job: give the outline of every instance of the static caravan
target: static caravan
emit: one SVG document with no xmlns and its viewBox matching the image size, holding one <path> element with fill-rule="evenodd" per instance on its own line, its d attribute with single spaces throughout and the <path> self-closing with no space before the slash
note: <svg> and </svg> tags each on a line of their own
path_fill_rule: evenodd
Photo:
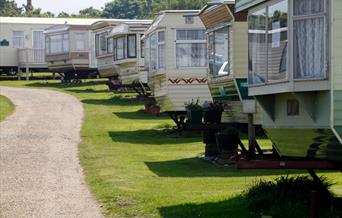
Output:
<svg viewBox="0 0 342 218">
<path fill-rule="evenodd" d="M 46 71 L 48 68 L 45 58 L 45 43 L 43 31 L 47 28 L 57 24 L 64 24 L 65 22 L 72 23 L 78 23 L 82 19 L 58 18 L 45 18 L 11 17 L 0 17 L 0 72 L 15 74 L 18 70 L 41 71 Z"/>
<path fill-rule="evenodd" d="M 104 78 L 109 77 L 112 75 L 111 71 L 114 67 L 113 60 L 113 41 L 108 38 L 108 34 L 111 32 L 114 27 L 120 23 L 117 19 L 111 19 L 107 20 L 103 20 L 96 22 L 91 25 L 92 35 L 92 46 L 91 44 L 92 53 L 96 56 L 97 66 L 100 76 Z"/>
<path fill-rule="evenodd" d="M 44 30 L 45 38 L 45 57 L 50 71 L 57 72 L 63 74 L 65 79 L 76 78 L 82 78 L 86 77 L 90 74 L 97 74 L 97 68 L 96 59 L 92 51 L 91 44 L 94 39 L 91 38 L 91 32 L 90 27 L 92 23 L 99 21 L 98 19 L 84 19 L 76 24 L 70 24 L 66 22 L 65 24 L 55 25 Z"/>
<path fill-rule="evenodd" d="M 143 83 L 147 83 L 147 73 L 144 67 L 144 59 L 143 46 L 141 43 L 141 38 L 143 34 L 150 25 L 152 21 L 148 20 L 132 20 L 130 21 L 122 22 L 113 28 L 106 38 L 106 41 L 111 44 L 112 55 L 111 56 L 110 67 L 102 71 L 102 76 L 106 76 L 115 81 L 119 81 L 123 85 L 128 85 L 141 82 Z"/>
<path fill-rule="evenodd" d="M 236 0 L 236 11 L 248 11 L 248 44 L 249 48 L 248 63 L 248 72 L 249 94 L 254 96 L 262 107 L 264 111 L 262 123 L 269 137 L 273 142 L 278 153 L 282 156 L 324 159 L 329 160 L 342 161 L 342 47 L 342 1 L 338 0 Z"/>
<path fill-rule="evenodd" d="M 199 17 L 197 16 L 199 11 L 195 10 L 167 10 L 159 13 L 154 20 L 151 26 L 145 33 L 145 66 L 148 70 L 149 86 L 152 90 L 155 98 L 162 111 L 172 112 L 173 111 L 185 111 L 185 103 L 194 100 L 199 99 L 202 104 L 205 101 L 212 101 L 207 82 L 207 43 L 206 39 L 205 28 Z"/>
<path fill-rule="evenodd" d="M 247 59 L 248 55 L 247 36 L 247 15 L 245 12 L 235 13 L 235 1 L 225 1 L 208 3 L 201 11 L 199 15 L 207 30 L 208 44 L 208 83 L 213 101 L 225 103 L 227 107 L 223 114 L 222 118 L 223 122 L 243 124 L 248 124 L 248 114 L 254 114 L 254 124 L 261 125 L 261 108 L 257 108 L 254 98 L 248 95 L 247 76 L 248 66 Z"/>
</svg>

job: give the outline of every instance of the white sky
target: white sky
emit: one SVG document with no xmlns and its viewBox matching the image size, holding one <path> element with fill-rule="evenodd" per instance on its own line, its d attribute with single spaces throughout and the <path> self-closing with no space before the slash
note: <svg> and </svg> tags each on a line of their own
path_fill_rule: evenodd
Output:
<svg viewBox="0 0 342 218">
<path fill-rule="evenodd" d="M 87 8 L 91 6 L 95 8 L 99 9 L 104 6 L 105 3 L 110 1 L 112 0 L 56 0 L 58 1 L 52 0 L 32 0 L 32 3 L 35 8 L 42 8 L 42 11 L 47 12 L 45 11 L 50 11 L 56 15 L 56 16 L 62 11 L 64 11 L 70 14 L 73 13 L 78 13 L 80 9 L 81 10 L 85 8 Z M 15 0 L 15 1 L 18 5 L 19 6 L 23 6 L 21 5 L 26 4 L 26 0 Z"/>
</svg>

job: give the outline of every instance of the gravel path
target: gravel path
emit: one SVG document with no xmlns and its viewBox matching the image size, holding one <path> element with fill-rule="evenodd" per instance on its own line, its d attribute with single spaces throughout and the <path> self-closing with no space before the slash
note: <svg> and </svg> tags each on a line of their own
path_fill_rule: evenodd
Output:
<svg viewBox="0 0 342 218">
<path fill-rule="evenodd" d="M 92 217 L 102 217 L 99 207 L 91 195 L 85 182 L 78 158 L 77 146 L 80 141 L 80 131 L 83 113 L 82 105 L 76 98 L 69 95 L 57 92 L 44 90 L 0 87 L 0 94 L 8 97 L 16 106 L 16 112 L 0 123 L 0 217 Z"/>
</svg>

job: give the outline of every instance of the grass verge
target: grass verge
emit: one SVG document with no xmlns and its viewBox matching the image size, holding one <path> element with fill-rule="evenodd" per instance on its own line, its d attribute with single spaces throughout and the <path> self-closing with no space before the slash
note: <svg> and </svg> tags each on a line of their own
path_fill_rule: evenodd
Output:
<svg viewBox="0 0 342 218">
<path fill-rule="evenodd" d="M 71 87 L 63 87 L 54 82 L 20 81 L 12 82 L 0 82 L 0 85 L 41 88 L 46 88 L 66 92 L 79 98 L 83 103 L 85 110 L 85 115 L 82 130 L 82 142 L 79 146 L 79 155 L 85 174 L 87 182 L 107 216 L 114 217 L 236 217 L 260 217 L 260 214 L 249 212 L 248 203 L 241 193 L 260 179 L 270 181 L 282 175 L 293 174 L 300 175 L 307 173 L 303 171 L 269 170 L 249 170 L 239 171 L 232 167 L 217 167 L 198 158 L 205 150 L 200 137 L 191 137 L 181 138 L 166 134 L 160 129 L 173 125 L 172 121 L 165 116 L 158 117 L 142 112 L 143 105 L 132 98 L 132 94 L 117 94 L 109 93 L 103 82 L 90 82 Z M 335 193 L 342 195 L 342 183 L 341 172 L 325 172 L 320 174 L 327 177 L 335 183 L 332 189 Z M 260 142 L 269 146 L 269 141 L 265 139 Z"/>
<path fill-rule="evenodd" d="M 15 106 L 14 105 L 7 97 L 0 95 L 0 122 L 2 121 L 8 116 L 15 110 Z"/>
</svg>

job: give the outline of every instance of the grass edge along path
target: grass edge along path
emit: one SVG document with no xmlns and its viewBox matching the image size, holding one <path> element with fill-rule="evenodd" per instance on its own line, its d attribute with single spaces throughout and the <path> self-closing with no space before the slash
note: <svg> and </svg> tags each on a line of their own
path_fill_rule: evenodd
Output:
<svg viewBox="0 0 342 218">
<path fill-rule="evenodd" d="M 7 117 L 12 114 L 15 110 L 15 106 L 10 99 L 5 96 L 1 95 L 0 96 L 0 122 L 4 120 Z"/>
<path fill-rule="evenodd" d="M 66 92 L 75 96 L 83 103 L 85 112 L 81 135 L 82 141 L 79 147 L 79 156 L 87 182 L 99 203 L 103 205 L 103 212 L 109 217 L 240 217 L 260 217 L 260 214 L 250 213 L 245 200 L 241 195 L 246 189 L 261 179 L 270 180 L 289 173 L 295 175 L 308 174 L 304 171 L 247 170 L 239 171 L 232 167 L 217 167 L 198 158 L 205 149 L 200 137 L 191 137 L 181 138 L 168 135 L 162 129 L 173 124 L 171 120 L 165 116 L 157 117 L 142 112 L 143 105 L 132 98 L 132 94 L 115 94 L 107 92 L 105 85 L 91 82 L 71 87 L 63 87 L 57 83 L 33 81 L 23 82 L 0 82 L 0 85 L 40 88 L 46 88 Z M 342 179 L 340 173 L 332 172 L 325 172 L 322 174 L 332 179 L 335 184 L 334 189 L 342 194 Z"/>
</svg>

